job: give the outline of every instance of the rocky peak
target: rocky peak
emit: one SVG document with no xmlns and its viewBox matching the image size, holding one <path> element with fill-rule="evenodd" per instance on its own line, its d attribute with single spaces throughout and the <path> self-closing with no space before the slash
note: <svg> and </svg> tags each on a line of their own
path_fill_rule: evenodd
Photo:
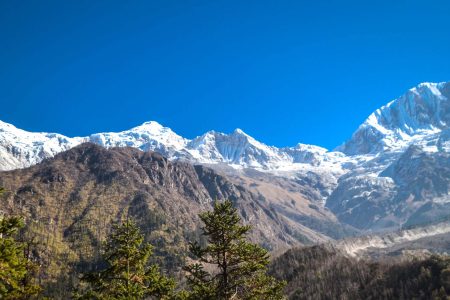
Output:
<svg viewBox="0 0 450 300">
<path fill-rule="evenodd" d="M 353 135 L 351 139 L 337 149 L 351 155 L 374 153 L 385 151 L 396 151 L 404 149 L 411 144 L 432 134 L 439 133 L 449 127 L 450 123 L 450 82 L 443 82 L 441 83 L 422 83 L 406 92 L 405 94 L 372 113 Z"/>
</svg>

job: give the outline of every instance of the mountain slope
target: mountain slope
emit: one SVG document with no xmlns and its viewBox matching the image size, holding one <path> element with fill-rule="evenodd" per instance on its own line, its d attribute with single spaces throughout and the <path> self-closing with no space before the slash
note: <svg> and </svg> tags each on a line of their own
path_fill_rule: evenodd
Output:
<svg viewBox="0 0 450 300">
<path fill-rule="evenodd" d="M 200 239 L 200 223 L 198 217 L 199 212 L 212 208 L 213 200 L 231 199 L 238 209 L 244 223 L 254 225 L 249 238 L 273 251 L 305 243 L 325 242 L 331 240 L 328 236 L 288 218 L 277 211 L 272 204 L 275 200 L 264 198 L 207 167 L 181 162 L 172 162 L 155 152 L 145 152 L 129 147 L 107 149 L 91 143 L 85 143 L 31 167 L 12 171 L 0 172 L 0 185 L 8 191 L 0 198 L 1 214 L 18 214 L 26 218 L 28 233 L 41 249 L 36 252 L 45 272 L 42 276 L 42 280 L 64 284 L 65 280 L 71 280 L 68 274 L 74 270 L 85 270 L 99 255 L 94 251 L 109 232 L 112 223 L 130 216 L 137 221 L 149 241 L 156 245 L 165 267 L 174 271 L 182 263 L 183 257 L 180 253 L 186 253 L 188 240 Z M 67 279 L 57 280 L 58 275 Z M 339 225 L 336 220 L 335 227 Z"/>
<path fill-rule="evenodd" d="M 435 253 L 444 254 L 450 252 L 450 221 L 446 221 L 415 228 L 411 228 L 385 234 L 373 235 L 344 239 L 335 243 L 335 246 L 350 256 L 361 257 L 373 256 L 375 257 L 385 255 L 393 256 L 396 253 L 401 255 L 404 252 L 418 250 L 423 251 L 425 250 L 429 253 Z M 430 243 L 430 239 L 435 241 Z"/>
<path fill-rule="evenodd" d="M 403 226 L 418 225 L 440 220 L 450 216 L 450 171 L 449 135 L 450 115 L 450 83 L 425 83 L 419 85 L 375 112 L 359 127 L 350 140 L 338 149 L 354 157 L 366 158 L 338 179 L 338 183 L 327 201 L 326 206 L 336 214 L 340 221 L 366 231 L 382 231 L 399 229 Z"/>
<path fill-rule="evenodd" d="M 448 271 L 450 264 L 448 257 L 440 257 L 436 256 L 412 259 L 396 260 L 392 259 L 372 260 L 350 257 L 335 247 L 328 245 L 291 249 L 274 260 L 270 267 L 270 274 L 281 280 L 287 280 L 285 291 L 288 299 L 398 299 L 447 299 L 450 294 Z"/>
</svg>

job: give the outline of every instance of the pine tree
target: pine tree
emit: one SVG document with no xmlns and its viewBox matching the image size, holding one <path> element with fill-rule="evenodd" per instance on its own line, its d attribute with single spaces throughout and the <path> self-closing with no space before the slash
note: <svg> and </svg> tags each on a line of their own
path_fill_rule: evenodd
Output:
<svg viewBox="0 0 450 300">
<path fill-rule="evenodd" d="M 189 298 L 194 299 L 283 299 L 282 290 L 285 282 L 280 282 L 266 274 L 269 257 L 268 251 L 246 240 L 246 235 L 252 227 L 245 225 L 241 225 L 241 220 L 230 200 L 222 202 L 215 202 L 213 211 L 201 213 L 200 218 L 205 225 L 202 229 L 208 240 L 206 247 L 202 247 L 196 242 L 190 244 L 190 250 L 198 261 L 183 268 L 188 272 L 188 283 L 191 288 Z"/>
<path fill-rule="evenodd" d="M 104 245 L 103 257 L 107 264 L 106 268 L 98 272 L 87 273 L 82 276 L 81 280 L 88 285 L 83 293 L 76 293 L 75 297 L 81 299 L 167 299 L 172 292 L 175 284 L 173 280 L 168 278 L 161 274 L 158 266 L 148 264 L 149 257 L 152 255 L 152 246 L 143 242 L 143 236 L 134 222 L 127 220 L 120 225 L 116 225 Z"/>
<path fill-rule="evenodd" d="M 36 265 L 31 262 L 26 256 L 24 251 L 25 243 L 22 243 L 17 240 L 17 232 L 25 225 L 22 219 L 18 217 L 7 217 L 0 219 L 0 299 L 25 299 L 31 296 L 36 295 L 41 291 L 40 287 L 34 283 L 34 281 L 30 276 L 31 270 L 36 269 Z"/>
</svg>

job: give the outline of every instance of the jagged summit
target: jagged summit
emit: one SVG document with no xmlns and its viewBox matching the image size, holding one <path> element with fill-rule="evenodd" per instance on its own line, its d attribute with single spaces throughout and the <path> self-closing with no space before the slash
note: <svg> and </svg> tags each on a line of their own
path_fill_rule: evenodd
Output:
<svg viewBox="0 0 450 300">
<path fill-rule="evenodd" d="M 249 136 L 249 135 L 245 133 L 242 129 L 238 128 L 236 128 L 233 132 L 233 134 L 242 135 Z"/>
<path fill-rule="evenodd" d="M 161 124 L 155 121 L 148 121 L 144 122 L 141 126 L 147 125 L 154 126 L 163 127 Z"/>
<path fill-rule="evenodd" d="M 149 121 L 125 131 L 96 133 L 86 137 L 69 138 L 59 134 L 39 133 L 28 132 L 17 128 L 10 124 L 4 122 L 0 123 L 0 151 L 2 155 L 0 161 L 0 169 L 5 170 L 29 166 L 37 163 L 44 159 L 71 148 L 83 142 L 92 142 L 108 148 L 113 147 L 133 147 L 145 151 L 154 151 L 159 152 L 171 159 L 182 159 L 197 163 L 218 164 L 228 164 L 236 168 L 256 168 L 262 170 L 272 170 L 298 168 L 297 164 L 311 164 L 312 160 L 317 164 L 324 160 L 317 154 L 326 155 L 327 150 L 323 148 L 300 144 L 294 147 L 280 148 L 265 145 L 238 128 L 229 134 L 213 131 L 209 131 L 202 135 L 191 140 L 184 138 L 155 121 Z"/>
<path fill-rule="evenodd" d="M 106 147 L 122 147 L 126 146 L 138 148 L 144 151 L 151 150 L 157 151 L 165 153 L 182 149 L 186 145 L 188 140 L 178 135 L 169 128 L 163 126 L 157 122 L 153 121 L 149 121 L 131 129 L 120 132 L 110 132 L 93 134 L 89 137 L 89 141 L 99 144 Z"/>
<path fill-rule="evenodd" d="M 424 82 L 420 83 L 415 87 L 414 87 L 409 90 L 417 90 L 415 89 L 425 87 L 430 88 L 441 88 L 445 85 L 449 83 L 448 81 L 445 81 L 441 82 Z"/>
<path fill-rule="evenodd" d="M 345 144 L 336 149 L 350 155 L 373 154 L 385 151 L 398 151 L 404 149 L 413 143 L 419 143 L 427 137 L 438 134 L 449 127 L 450 123 L 450 82 L 433 83 L 425 82 L 409 90 L 403 95 L 372 113 Z"/>
<path fill-rule="evenodd" d="M 147 121 L 138 126 L 131 128 L 130 131 L 137 131 L 154 132 L 158 132 L 171 130 L 170 128 L 166 127 L 155 121 Z"/>
</svg>

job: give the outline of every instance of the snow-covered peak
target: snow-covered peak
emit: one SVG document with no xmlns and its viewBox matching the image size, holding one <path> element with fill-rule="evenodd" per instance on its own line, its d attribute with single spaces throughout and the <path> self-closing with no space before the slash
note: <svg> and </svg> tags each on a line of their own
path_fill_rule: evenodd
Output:
<svg viewBox="0 0 450 300">
<path fill-rule="evenodd" d="M 291 148 L 300 151 L 306 151 L 318 153 L 324 153 L 328 152 L 328 149 L 319 146 L 299 143 L 295 146 Z"/>
<path fill-rule="evenodd" d="M 353 135 L 351 139 L 338 149 L 348 154 L 352 155 L 359 154 L 376 153 L 384 151 L 396 151 L 404 149 L 413 143 L 420 142 L 423 138 L 432 135 L 437 134 L 450 127 L 450 82 L 434 83 L 422 83 L 406 92 L 405 94 L 372 113 Z"/>
<path fill-rule="evenodd" d="M 16 127 L 12 124 L 4 122 L 0 120 L 0 132 L 2 133 L 2 137 L 3 136 L 7 134 L 12 134 L 23 137 L 28 136 L 35 136 L 44 134 L 44 135 L 49 133 L 34 133 L 23 130 Z"/>
<path fill-rule="evenodd" d="M 309 168 L 330 168 L 339 172 L 346 168 L 351 168 L 355 161 L 366 161 L 368 159 L 350 158 L 338 151 L 332 152 L 318 146 L 299 144 L 293 147 L 277 148 L 260 142 L 238 128 L 228 134 L 212 131 L 190 140 L 182 137 L 171 130 L 154 121 L 146 122 L 136 127 L 120 132 L 112 132 L 96 133 L 84 138 L 70 138 L 57 134 L 28 132 L 17 128 L 10 124 L 0 121 L 0 149 L 2 153 L 0 169 L 8 169 L 27 166 L 84 142 L 89 141 L 107 147 L 122 147 L 126 146 L 138 148 L 144 151 L 157 151 L 171 159 L 186 159 L 197 163 L 224 164 L 239 168 L 254 168 L 267 171 L 294 170 Z M 348 155 L 377 154 L 386 151 L 401 151 L 413 143 L 418 144 L 431 151 L 438 151 L 449 148 L 450 102 L 450 83 L 423 83 L 411 89 L 402 96 L 372 113 L 353 135 L 351 139 L 338 149 Z"/>
<path fill-rule="evenodd" d="M 243 135 L 248 136 L 244 131 L 239 128 L 236 128 L 233 132 L 233 134 L 239 135 Z"/>
<path fill-rule="evenodd" d="M 5 131 L 9 131 L 17 129 L 14 125 L 4 122 L 0 120 L 0 129 L 2 132 Z"/>
<path fill-rule="evenodd" d="M 2 121 L 0 121 L 0 170 L 6 170 L 26 167 L 37 163 L 46 158 L 52 157 L 58 153 L 69 149 L 83 142 L 84 138 L 69 138 L 57 133 L 34 132 L 30 132 L 17 128 L 13 125 Z"/>
<path fill-rule="evenodd" d="M 258 141 L 239 128 L 228 134 L 211 131 L 191 140 L 182 137 L 171 130 L 154 121 L 146 122 L 136 127 L 120 132 L 110 132 L 98 133 L 82 138 L 69 138 L 59 134 L 28 132 L 17 128 L 10 124 L 0 121 L 0 149 L 2 153 L 0 164 L 1 169 L 8 169 L 32 165 L 43 159 L 87 141 L 93 142 L 106 147 L 134 147 L 146 151 L 150 150 L 159 152 L 171 159 L 186 159 L 197 163 L 226 164 L 239 168 L 246 167 L 269 171 L 274 170 L 297 170 L 308 166 L 332 168 L 334 170 L 341 170 L 352 159 L 339 152 L 330 152 L 326 149 L 317 146 L 301 144 L 291 147 L 279 148 L 267 145 Z M 423 83 L 411 89 L 402 96 L 372 113 L 353 135 L 339 150 L 351 155 L 377 154 L 384 151 L 399 151 L 407 148 L 411 143 L 420 144 L 431 152 L 449 148 L 450 102 L 450 83 L 443 83 Z"/>
<path fill-rule="evenodd" d="M 205 134 L 190 141 L 187 148 L 199 162 L 214 163 L 218 162 L 247 167 L 266 168 L 273 163 L 281 160 L 275 147 L 270 147 L 257 141 L 240 129 L 236 129 L 232 133 L 228 134 L 210 131 Z"/>
<path fill-rule="evenodd" d="M 417 85 L 417 86 L 410 89 L 410 91 L 417 91 L 418 89 L 425 88 L 432 90 L 433 90 L 437 93 L 440 93 L 440 90 L 449 82 L 441 82 L 437 83 L 433 82 L 424 82 Z"/>
<path fill-rule="evenodd" d="M 188 143 L 186 150 L 195 158 L 197 162 L 210 164 L 219 163 L 227 164 L 233 167 L 242 168 L 254 168 L 263 171 L 271 171 L 278 172 L 305 170 L 317 168 L 333 169 L 333 172 L 342 172 L 343 165 L 349 161 L 342 152 L 330 152 L 324 148 L 316 146 L 303 144 L 299 144 L 293 147 L 278 148 L 273 146 L 269 146 L 258 141 L 241 130 L 236 128 L 231 134 L 226 134 L 214 131 L 210 131 L 194 139 Z"/>
<path fill-rule="evenodd" d="M 82 137 L 70 138 L 60 134 L 50 133 L 29 132 L 18 128 L 10 124 L 0 121 L 0 170 L 6 170 L 25 167 L 35 164 L 46 158 L 51 157 L 60 152 L 65 151 L 84 142 L 91 142 L 96 143 L 105 147 L 124 147 L 126 146 L 138 148 L 144 151 L 151 150 L 160 152 L 165 155 L 169 156 L 178 151 L 182 151 L 187 144 L 188 140 L 176 134 L 169 128 L 165 127 L 154 121 L 145 123 L 132 129 L 120 132 L 110 132 L 93 134 L 87 137 Z"/>
<path fill-rule="evenodd" d="M 77 137 L 73 138 L 69 138 L 63 135 L 57 133 L 37 132 L 29 132 L 18 128 L 11 124 L 1 121 L 0 122 L 0 143 L 5 144 L 16 146 L 25 145 L 29 146 L 36 145 L 44 145 L 54 147 L 55 145 L 68 144 L 73 145 L 83 141 L 85 139 Z"/>
<path fill-rule="evenodd" d="M 163 126 L 159 123 L 155 121 L 147 121 L 142 124 L 131 129 L 129 130 L 132 131 L 140 131 L 155 132 L 159 132 L 164 130 L 165 128 L 170 130 L 170 129 Z"/>
<path fill-rule="evenodd" d="M 121 132 L 106 132 L 93 134 L 87 137 L 69 138 L 62 135 L 49 133 L 36 133 L 24 131 L 4 122 L 0 122 L 0 149 L 1 155 L 0 168 L 4 170 L 29 166 L 55 154 L 69 149 L 83 142 L 92 142 L 107 147 L 132 147 L 147 151 L 157 151 L 171 159 L 179 159 L 188 160 L 196 163 L 219 164 L 226 164 L 236 168 L 253 168 L 264 171 L 285 171 L 303 169 L 308 166 L 316 167 L 322 164 L 330 162 L 341 164 L 343 158 L 338 154 L 316 146 L 300 144 L 290 148 L 279 148 L 261 143 L 239 128 L 228 134 L 213 131 L 209 131 L 202 135 L 191 140 L 182 137 L 168 128 L 156 122 L 152 121 Z"/>
<path fill-rule="evenodd" d="M 138 148 L 145 151 L 150 150 L 160 151 L 164 154 L 174 150 L 179 150 L 185 147 L 188 141 L 188 140 L 178 135 L 169 128 L 165 127 L 154 121 L 146 122 L 141 125 L 128 130 L 116 133 L 117 132 L 110 132 L 93 134 L 89 137 L 89 141 L 99 144 L 106 147 L 122 147 L 126 146 Z"/>
</svg>

